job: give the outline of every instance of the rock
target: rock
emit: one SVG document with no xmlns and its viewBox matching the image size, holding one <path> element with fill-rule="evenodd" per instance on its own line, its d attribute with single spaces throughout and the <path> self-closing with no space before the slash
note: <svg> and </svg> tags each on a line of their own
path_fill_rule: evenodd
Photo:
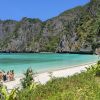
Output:
<svg viewBox="0 0 100 100">
<path fill-rule="evenodd" d="M 0 51 L 13 52 L 80 52 L 88 52 L 93 53 L 97 47 L 96 45 L 100 40 L 100 18 L 99 14 L 100 10 L 100 1 L 98 0 L 91 0 L 91 2 L 84 6 L 80 6 L 64 12 L 62 13 L 58 16 L 48 20 L 44 22 L 38 19 L 33 19 L 25 17 L 20 20 L 21 21 L 7 20 L 4 21 L 0 20 Z"/>
</svg>

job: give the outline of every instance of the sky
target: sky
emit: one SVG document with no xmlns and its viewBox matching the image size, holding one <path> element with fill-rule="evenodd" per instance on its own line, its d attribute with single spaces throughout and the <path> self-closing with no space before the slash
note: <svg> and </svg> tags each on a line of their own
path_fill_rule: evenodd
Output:
<svg viewBox="0 0 100 100">
<path fill-rule="evenodd" d="M 17 20 L 21 20 L 23 16 L 24 17 L 33 18 L 38 18 L 44 21 L 51 18 L 56 16 L 65 11 L 66 10 L 73 8 L 80 5 L 83 5 L 89 2 L 91 0 L 0 0 L 0 19 L 3 20 L 10 19 Z"/>
</svg>

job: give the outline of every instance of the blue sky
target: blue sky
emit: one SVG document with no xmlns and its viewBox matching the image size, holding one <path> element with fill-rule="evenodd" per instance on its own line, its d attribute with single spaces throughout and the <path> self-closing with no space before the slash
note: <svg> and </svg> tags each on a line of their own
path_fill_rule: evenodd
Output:
<svg viewBox="0 0 100 100">
<path fill-rule="evenodd" d="M 46 20 L 53 17 L 58 15 L 64 11 L 77 6 L 86 4 L 86 3 L 90 1 L 91 0 L 0 0 L 0 19 L 4 20 L 6 19 L 10 19 L 19 20 L 23 17 L 36 18 L 40 18 L 42 20 Z"/>
</svg>

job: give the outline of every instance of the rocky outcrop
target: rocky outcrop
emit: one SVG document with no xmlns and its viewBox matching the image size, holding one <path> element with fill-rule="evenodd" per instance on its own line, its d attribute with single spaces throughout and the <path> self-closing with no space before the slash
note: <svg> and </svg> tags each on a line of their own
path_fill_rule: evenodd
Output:
<svg viewBox="0 0 100 100">
<path fill-rule="evenodd" d="M 95 52 L 96 48 L 98 48 L 100 45 L 100 12 L 100 1 L 98 0 L 91 0 L 91 2 L 82 7 L 80 6 L 64 12 L 58 16 L 54 18 L 48 20 L 44 22 L 38 19 L 33 19 L 24 17 L 21 21 L 8 20 L 4 21 L 0 20 L 0 51 L 11 52 L 54 52 L 74 52 L 78 53 L 82 52 L 87 53 Z"/>
</svg>

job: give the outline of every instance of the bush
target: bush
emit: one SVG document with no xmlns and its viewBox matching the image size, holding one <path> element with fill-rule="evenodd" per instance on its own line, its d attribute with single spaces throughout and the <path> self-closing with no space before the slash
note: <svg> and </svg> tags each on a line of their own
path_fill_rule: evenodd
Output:
<svg viewBox="0 0 100 100">
<path fill-rule="evenodd" d="M 26 72 L 25 74 L 24 72 L 25 77 L 23 78 L 21 82 L 23 87 L 23 88 L 27 88 L 28 87 L 34 82 L 33 75 L 34 75 L 32 69 L 30 68 L 28 68 Z"/>
<path fill-rule="evenodd" d="M 97 64 L 100 65 L 100 61 L 99 60 Z"/>
</svg>

